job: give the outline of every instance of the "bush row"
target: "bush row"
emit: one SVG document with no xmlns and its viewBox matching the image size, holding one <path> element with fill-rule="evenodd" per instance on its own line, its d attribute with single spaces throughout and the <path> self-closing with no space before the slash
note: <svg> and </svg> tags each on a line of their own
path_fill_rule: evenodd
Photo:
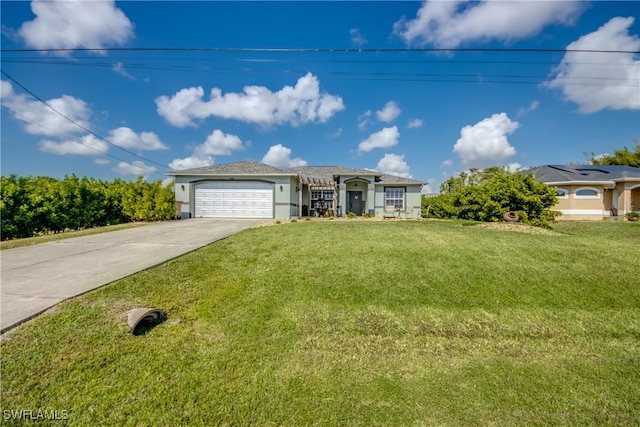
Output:
<svg viewBox="0 0 640 427">
<path fill-rule="evenodd" d="M 493 175 L 481 183 L 457 187 L 454 191 L 429 198 L 423 198 L 422 206 L 423 210 L 423 216 L 427 216 L 438 218 L 454 218 L 481 221 L 501 221 L 505 212 L 517 211 L 522 222 L 537 226 L 547 226 L 554 221 L 559 212 L 549 210 L 557 203 L 556 190 L 544 183 L 537 182 L 532 175 L 516 173 L 501 172 Z"/>
<path fill-rule="evenodd" d="M 134 181 L 127 181 L 120 179 L 105 181 L 72 175 L 59 179 L 48 177 L 20 177 L 13 175 L 1 178 L 1 187 L 0 212 L 2 240 L 29 237 L 45 233 L 58 232 L 137 221 L 149 221 L 170 219 L 174 213 L 175 207 L 174 195 L 171 187 L 163 187 L 162 181 L 146 182 L 141 177 Z"/>
</svg>

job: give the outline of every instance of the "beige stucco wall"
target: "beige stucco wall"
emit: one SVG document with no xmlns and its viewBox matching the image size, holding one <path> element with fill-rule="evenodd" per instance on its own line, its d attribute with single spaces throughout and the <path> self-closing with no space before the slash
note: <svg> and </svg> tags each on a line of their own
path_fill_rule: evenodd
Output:
<svg viewBox="0 0 640 427">
<path fill-rule="evenodd" d="M 606 188 L 602 185 L 573 185 L 557 186 L 558 189 L 564 189 L 569 191 L 568 197 L 564 198 L 558 198 L 558 202 L 553 209 L 563 212 L 559 220 L 598 220 L 612 218 L 611 208 L 616 208 L 618 213 L 618 217 L 623 217 L 625 213 L 632 211 L 640 211 L 640 182 L 631 181 L 633 182 L 617 182 L 614 188 Z M 596 199 L 586 198 L 575 198 L 575 191 L 582 188 L 592 188 L 600 191 L 600 197 Z"/>
<path fill-rule="evenodd" d="M 602 185 L 566 185 L 564 186 L 557 186 L 558 189 L 563 189 L 568 191 L 568 196 L 563 198 L 558 197 L 558 202 L 553 209 L 562 212 L 563 215 L 559 217 L 559 220 L 601 220 L 606 217 L 610 216 L 612 196 L 611 190 L 604 189 Z M 575 192 L 584 188 L 591 188 L 598 191 L 599 194 L 597 198 L 586 198 L 576 197 Z"/>
</svg>

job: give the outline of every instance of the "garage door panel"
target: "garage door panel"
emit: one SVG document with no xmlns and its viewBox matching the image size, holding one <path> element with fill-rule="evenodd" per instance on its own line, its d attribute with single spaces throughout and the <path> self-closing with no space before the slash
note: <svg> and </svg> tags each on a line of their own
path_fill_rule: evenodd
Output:
<svg viewBox="0 0 640 427">
<path fill-rule="evenodd" d="M 273 218 L 273 184 L 253 182 L 225 182 L 223 183 L 207 183 L 199 185 L 195 191 L 195 217 L 224 217 L 247 218 Z"/>
</svg>

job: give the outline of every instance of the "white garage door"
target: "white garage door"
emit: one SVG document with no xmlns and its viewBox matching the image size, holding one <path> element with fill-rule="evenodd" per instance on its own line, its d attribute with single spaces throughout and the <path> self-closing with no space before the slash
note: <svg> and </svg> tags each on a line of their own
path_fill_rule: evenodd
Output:
<svg viewBox="0 0 640 427">
<path fill-rule="evenodd" d="M 238 218 L 273 218 L 273 184 L 258 182 L 221 182 L 219 183 L 207 183 L 198 185 L 195 190 L 195 217 Z"/>
</svg>

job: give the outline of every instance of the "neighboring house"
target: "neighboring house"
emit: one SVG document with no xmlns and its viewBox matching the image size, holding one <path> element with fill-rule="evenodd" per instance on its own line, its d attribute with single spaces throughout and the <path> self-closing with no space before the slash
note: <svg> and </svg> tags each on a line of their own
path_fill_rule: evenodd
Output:
<svg viewBox="0 0 640 427">
<path fill-rule="evenodd" d="M 640 212 L 640 168 L 625 166 L 578 165 L 574 166 L 563 165 L 547 165 L 536 168 L 534 172 L 536 180 L 546 183 L 557 188 L 558 203 L 553 209 L 562 212 L 561 220 L 598 220 L 620 216 L 632 211 Z"/>
<path fill-rule="evenodd" d="M 421 217 L 421 191 L 423 182 L 369 170 L 332 166 L 303 166 L 286 169 L 281 169 L 256 161 L 245 161 L 169 172 L 167 175 L 175 176 L 175 191 L 176 201 L 181 207 L 181 217 L 262 218 L 291 219 L 309 215 L 313 216 L 331 209 L 339 217 L 351 212 L 359 216 L 367 213 L 380 217 L 392 215 L 400 217 L 417 218 Z"/>
</svg>

